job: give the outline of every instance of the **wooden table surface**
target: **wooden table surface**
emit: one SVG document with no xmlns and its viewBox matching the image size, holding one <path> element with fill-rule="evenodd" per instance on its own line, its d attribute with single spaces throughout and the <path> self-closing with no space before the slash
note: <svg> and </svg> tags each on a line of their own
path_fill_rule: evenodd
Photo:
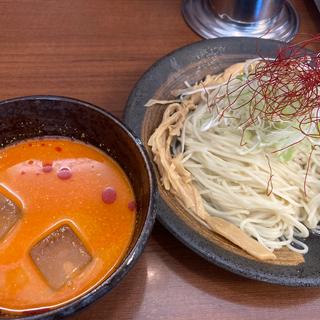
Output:
<svg viewBox="0 0 320 320">
<path fill-rule="evenodd" d="M 185 23 L 180 13 L 181 0 L 0 0 L 0 18 L 0 99 L 26 95 L 41 94 L 63 95 L 82 99 L 98 105 L 121 117 L 128 96 L 135 83 L 146 69 L 159 58 L 177 48 L 200 39 Z M 157 223 L 147 246 L 138 262 L 123 281 L 111 293 L 69 319 L 118 319 L 247 319 L 320 319 L 320 288 L 294 288 L 271 285 L 242 278 L 208 263 L 185 247 Z M 300 33 L 320 33 L 320 15 L 312 0 L 294 1 L 301 18 Z M 320 50 L 320 45 L 316 44 L 314 48 Z"/>
</svg>

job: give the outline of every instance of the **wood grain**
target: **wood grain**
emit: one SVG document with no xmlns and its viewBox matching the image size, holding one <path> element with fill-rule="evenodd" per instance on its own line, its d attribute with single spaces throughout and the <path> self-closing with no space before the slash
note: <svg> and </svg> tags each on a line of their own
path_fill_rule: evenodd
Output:
<svg viewBox="0 0 320 320">
<path fill-rule="evenodd" d="M 201 39 L 186 26 L 180 12 L 181 0 L 4 0 L 0 0 L 1 17 L 0 22 L 0 99 L 33 94 L 44 94 L 65 95 L 85 100 L 99 105 L 121 117 L 126 100 L 135 83 L 141 75 L 154 61 L 178 47 Z M 163 228 L 157 225 L 146 249 L 140 260 L 120 285 L 109 294 L 70 319 L 202 319 L 295 319 L 318 319 L 320 311 L 320 289 L 279 287 L 245 279 L 211 265 L 183 246 Z M 320 15 L 312 0 L 294 0 L 301 18 L 301 33 L 315 34 L 320 32 Z M 319 43 L 312 48 L 320 50 Z"/>
</svg>

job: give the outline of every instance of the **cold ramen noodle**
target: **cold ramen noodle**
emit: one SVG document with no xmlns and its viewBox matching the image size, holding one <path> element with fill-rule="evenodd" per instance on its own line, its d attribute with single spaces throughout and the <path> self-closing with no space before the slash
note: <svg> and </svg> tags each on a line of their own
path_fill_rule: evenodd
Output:
<svg viewBox="0 0 320 320">
<path fill-rule="evenodd" d="M 162 105 L 166 105 L 161 122 L 150 137 L 148 142 L 157 165 L 163 187 L 171 192 L 190 214 L 209 229 L 219 234 L 258 259 L 265 260 L 277 259 L 277 250 L 286 247 L 293 251 L 303 254 L 309 250 L 304 240 L 312 232 L 319 233 L 320 180 L 319 119 L 319 107 L 320 81 L 311 84 L 306 80 L 314 78 L 315 68 L 320 68 L 320 58 L 313 62 L 308 56 L 285 58 L 279 56 L 273 60 L 252 60 L 232 65 L 221 74 L 209 75 L 203 80 L 191 86 L 188 82 L 185 88 L 174 92 L 176 99 L 171 101 L 150 100 L 146 106 L 158 107 Z"/>
<path fill-rule="evenodd" d="M 0 311 L 6 313 L 14 313 L 31 312 L 36 309 L 50 309 L 67 302 L 85 293 L 112 273 L 124 256 L 132 239 L 136 215 L 134 193 L 125 174 L 116 162 L 101 151 L 82 142 L 64 138 L 52 138 L 48 137 L 23 141 L 0 149 Z"/>
</svg>

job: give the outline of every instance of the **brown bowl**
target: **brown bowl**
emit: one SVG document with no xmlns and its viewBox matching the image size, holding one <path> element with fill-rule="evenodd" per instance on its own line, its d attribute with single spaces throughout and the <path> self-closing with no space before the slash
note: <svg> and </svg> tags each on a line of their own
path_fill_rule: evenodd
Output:
<svg viewBox="0 0 320 320">
<path fill-rule="evenodd" d="M 18 316 L 10 316 L 0 313 L 0 319 L 16 318 L 29 319 L 57 319 L 71 314 L 93 302 L 116 286 L 134 264 L 142 253 L 152 229 L 155 219 L 154 203 L 153 199 L 155 194 L 153 171 L 141 141 L 117 119 L 109 113 L 91 104 L 70 98 L 51 96 L 32 96 L 13 99 L 0 102 L 0 143 L 2 147 L 20 140 L 43 136 L 64 136 L 77 139 L 90 144 L 100 149 L 112 157 L 123 169 L 129 178 L 135 194 L 137 206 L 137 218 L 133 238 L 125 256 L 114 272 L 91 290 L 73 301 L 53 310 L 36 310 L 37 314 L 29 313 Z"/>
</svg>

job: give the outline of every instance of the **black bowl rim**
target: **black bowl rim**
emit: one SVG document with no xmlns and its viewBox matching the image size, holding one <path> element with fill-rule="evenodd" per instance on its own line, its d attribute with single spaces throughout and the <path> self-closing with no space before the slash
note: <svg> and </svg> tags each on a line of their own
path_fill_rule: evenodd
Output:
<svg viewBox="0 0 320 320">
<path fill-rule="evenodd" d="M 250 261 L 247 258 L 241 257 L 222 248 L 195 233 L 195 231 L 177 216 L 173 212 L 158 193 L 157 210 L 157 218 L 163 226 L 181 242 L 194 252 L 211 263 L 231 272 L 247 278 L 274 284 L 280 285 L 300 287 L 320 287 L 320 276 L 314 277 L 305 277 L 297 275 L 296 277 L 284 276 L 280 276 L 276 274 L 276 269 L 291 268 L 286 266 L 269 265 L 273 267 L 275 272 L 269 272 L 256 268 L 241 266 L 237 265 L 237 259 Z M 220 37 L 222 38 L 204 39 L 183 46 L 168 53 L 153 63 L 141 76 L 135 84 L 128 98 L 124 113 L 124 123 L 137 135 L 141 136 L 141 127 L 143 120 L 145 111 L 145 107 L 134 110 L 134 106 L 137 106 L 137 100 L 144 98 L 151 88 L 156 92 L 160 85 L 153 83 L 157 80 L 154 72 L 164 67 L 161 77 L 168 76 L 168 69 L 174 69 L 170 64 L 171 59 L 184 54 L 188 54 L 193 50 L 198 50 L 217 45 L 223 45 L 227 46 L 232 42 L 243 45 L 256 45 L 264 43 L 279 48 L 283 47 L 286 43 L 278 40 L 248 37 Z M 142 121 L 135 120 L 132 114 L 142 116 Z M 257 262 L 257 265 L 267 265 L 262 262 Z"/>
<path fill-rule="evenodd" d="M 146 244 L 150 236 L 156 217 L 155 202 L 156 188 L 153 167 L 149 159 L 145 148 L 141 140 L 125 125 L 117 118 L 109 112 L 93 104 L 77 99 L 63 96 L 51 95 L 31 95 L 7 99 L 0 102 L 0 107 L 8 103 L 25 101 L 48 100 L 74 103 L 97 112 L 110 119 L 127 134 L 139 151 L 144 161 L 149 180 L 149 186 L 150 194 L 148 202 L 148 210 L 142 230 L 135 244 L 124 260 L 110 276 L 98 285 L 85 294 L 74 300 L 55 309 L 41 313 L 41 308 L 39 308 L 39 312 L 36 310 L 33 315 L 31 311 L 29 316 L 20 315 L 11 317 L 0 318 L 1 319 L 22 319 L 26 320 L 51 319 L 64 317 L 70 315 L 83 308 L 100 298 L 116 286 L 133 266 L 141 255 Z"/>
</svg>

